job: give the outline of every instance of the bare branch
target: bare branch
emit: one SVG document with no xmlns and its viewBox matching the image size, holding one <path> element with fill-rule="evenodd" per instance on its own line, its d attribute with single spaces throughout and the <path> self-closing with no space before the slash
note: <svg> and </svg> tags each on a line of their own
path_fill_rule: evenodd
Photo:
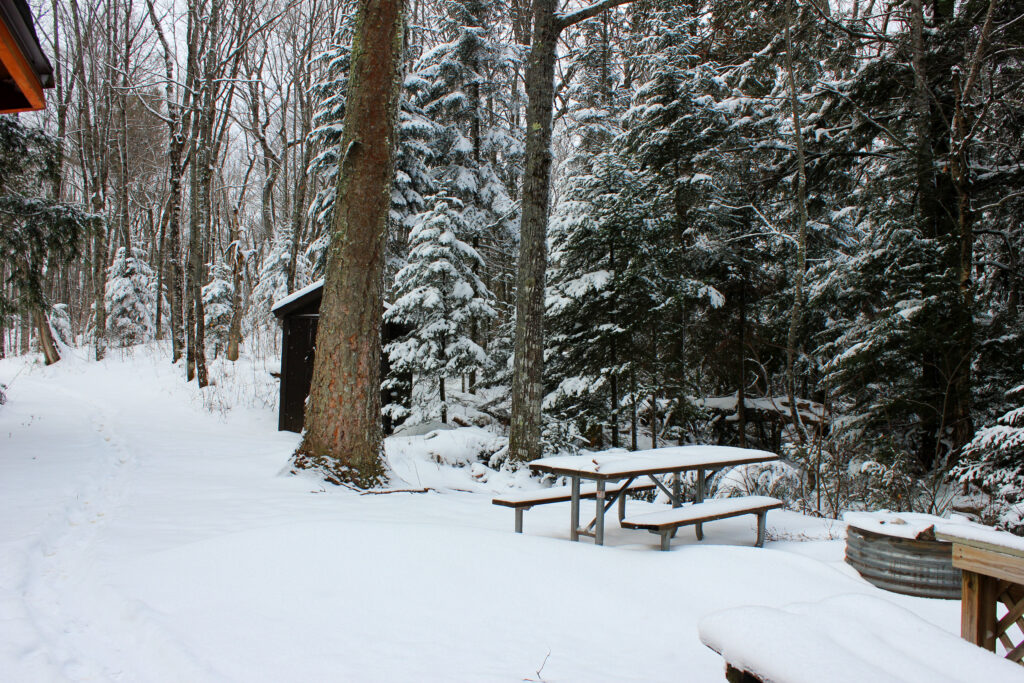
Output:
<svg viewBox="0 0 1024 683">
<path fill-rule="evenodd" d="M 627 4 L 634 0 L 603 0 L 572 13 L 556 17 L 556 27 L 558 31 L 563 30 L 568 27 L 594 17 L 604 11 L 622 5 Z"/>
</svg>

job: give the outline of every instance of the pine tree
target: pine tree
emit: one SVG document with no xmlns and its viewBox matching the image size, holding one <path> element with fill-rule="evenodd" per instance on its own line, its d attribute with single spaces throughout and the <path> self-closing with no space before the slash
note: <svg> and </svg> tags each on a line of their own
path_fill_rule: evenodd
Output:
<svg viewBox="0 0 1024 683">
<path fill-rule="evenodd" d="M 636 196 L 649 205 L 640 263 L 650 264 L 651 278 L 661 289 L 649 323 L 638 328 L 648 332 L 645 357 L 652 359 L 644 373 L 632 380 L 654 402 L 667 393 L 680 428 L 691 411 L 687 396 L 736 394 L 735 435 L 720 433 L 717 437 L 746 445 L 744 402 L 749 391 L 771 392 L 770 377 L 756 372 L 748 357 L 758 356 L 764 369 L 775 371 L 778 360 L 771 347 L 756 342 L 766 337 L 763 298 L 778 285 L 779 265 L 785 264 L 787 244 L 774 219 L 780 163 L 771 117 L 761 98 L 768 90 L 772 74 L 768 58 L 752 58 L 735 46 L 764 48 L 774 32 L 763 12 L 753 8 L 726 40 L 719 42 L 698 8 L 667 4 L 651 14 L 631 62 L 643 79 L 624 118 L 623 151 L 642 172 Z M 714 6 L 716 21 L 728 21 L 732 6 Z"/>
<path fill-rule="evenodd" d="M 411 331 L 386 347 L 393 374 L 412 373 L 415 381 L 427 381 L 438 396 L 441 421 L 447 423 L 448 409 L 445 381 L 449 378 L 482 370 L 488 363 L 486 351 L 470 337 L 473 326 L 493 316 L 492 295 L 474 271 L 483 265 L 481 257 L 471 246 L 459 237 L 470 229 L 463 220 L 460 202 L 454 198 L 432 197 L 428 209 L 411 232 L 408 262 L 395 277 L 396 300 L 385 315 L 386 321 L 408 326 Z"/>
<path fill-rule="evenodd" d="M 1024 536 L 1024 407 L 1018 406 L 1001 416 L 995 424 L 980 429 L 964 450 L 961 462 L 950 473 L 964 483 L 978 486 L 993 498 L 992 520 L 984 520 Z M 1017 399 L 1024 394 L 1024 384 L 1006 392 L 1008 397 Z"/>
<path fill-rule="evenodd" d="M 993 26 L 1014 22 L 1004 8 L 988 23 L 996 4 L 973 2 L 958 4 L 917 2 L 901 7 L 899 30 L 880 38 L 853 74 L 828 86 L 837 95 L 833 113 L 835 164 L 860 157 L 859 182 L 843 210 L 853 222 L 847 249 L 828 279 L 842 305 L 837 311 L 828 381 L 849 398 L 866 443 L 894 434 L 900 448 L 914 454 L 919 470 L 943 469 L 954 462 L 960 449 L 971 439 L 977 387 L 987 385 L 989 420 L 999 414 L 999 396 L 1007 386 L 988 382 L 986 366 L 977 362 L 977 349 L 1017 351 L 1019 344 L 1003 345 L 1006 317 L 988 329 L 989 313 L 979 306 L 977 277 L 991 275 L 978 270 L 977 233 L 987 233 L 986 220 L 1002 218 L 1007 165 L 994 172 L 990 158 L 1009 151 L 1001 143 L 989 144 L 987 95 L 971 87 L 970 74 L 983 69 L 1014 79 L 1007 53 L 989 48 L 987 41 L 998 33 Z M 987 247 L 1009 245 L 999 230 Z M 960 138 L 967 121 L 974 130 L 969 140 Z M 988 216 L 976 210 L 983 205 L 994 209 Z"/>
<path fill-rule="evenodd" d="M 14 118 L 0 117 L 0 260 L 5 266 L 8 287 L 0 287 L 0 326 L 6 326 L 10 318 L 16 314 L 31 321 L 37 332 L 47 364 L 60 360 L 46 317 L 48 306 L 45 291 L 48 264 L 53 267 L 68 263 L 78 255 L 82 239 L 97 218 L 86 213 L 80 205 L 57 201 L 44 194 L 46 188 L 56 185 L 60 155 L 55 139 L 40 130 L 24 126 Z"/>
<path fill-rule="evenodd" d="M 106 310 L 108 337 L 122 348 L 152 340 L 155 330 L 155 311 L 156 303 L 153 287 L 153 272 L 139 253 L 128 257 L 126 247 L 120 246 L 108 271 L 104 302 Z"/>
<path fill-rule="evenodd" d="M 249 310 L 250 315 L 262 322 L 269 321 L 274 302 L 288 295 L 288 276 L 292 250 L 291 239 L 278 239 L 271 245 L 269 253 L 262 265 L 252 292 Z M 298 261 L 294 269 L 294 286 L 299 289 L 309 285 L 311 268 L 304 253 L 298 252 Z"/>
<path fill-rule="evenodd" d="M 233 312 L 232 308 L 233 290 L 231 283 L 224 279 L 222 269 L 215 268 L 214 272 L 218 275 L 209 283 L 203 287 L 202 293 L 204 306 L 205 324 L 205 331 L 207 338 L 212 345 L 215 358 L 226 350 Z"/>
<path fill-rule="evenodd" d="M 484 0 L 447 0 L 443 5 L 439 32 L 448 39 L 426 53 L 417 63 L 416 78 L 421 85 L 416 94 L 422 110 L 433 122 L 431 173 L 443 194 L 458 198 L 462 203 L 463 221 L 470 231 L 465 235 L 477 241 L 495 231 L 505 235 L 513 230 L 517 215 L 509 190 L 517 178 L 522 155 L 522 143 L 506 123 L 490 115 L 486 107 L 510 106 L 509 94 L 501 85 L 501 80 L 510 74 L 516 60 L 499 40 L 492 9 Z"/>
<path fill-rule="evenodd" d="M 461 221 L 467 229 L 461 236 L 480 253 L 489 255 L 475 272 L 490 289 L 504 295 L 493 301 L 498 313 L 491 324 L 469 331 L 474 341 L 487 349 L 494 362 L 485 374 L 470 373 L 467 379 L 472 392 L 480 383 L 507 388 L 507 360 L 511 352 L 501 329 L 492 329 L 493 324 L 507 326 L 511 317 L 511 271 L 508 256 L 514 252 L 518 228 L 519 210 L 513 198 L 521 175 L 523 149 L 521 135 L 512 117 L 518 112 L 518 92 L 509 86 L 521 60 L 520 49 L 508 44 L 500 26 L 500 7 L 485 0 L 446 0 L 440 6 L 437 33 L 442 40 L 423 55 L 415 65 L 413 94 L 419 107 L 434 125 L 429 137 L 428 171 L 440 193 L 460 200 Z"/>
</svg>

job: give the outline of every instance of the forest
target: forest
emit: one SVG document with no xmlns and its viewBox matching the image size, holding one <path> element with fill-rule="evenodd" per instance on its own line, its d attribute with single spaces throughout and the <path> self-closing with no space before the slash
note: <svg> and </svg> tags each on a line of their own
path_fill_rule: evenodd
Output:
<svg viewBox="0 0 1024 683">
<path fill-rule="evenodd" d="M 451 406 L 462 403 L 504 430 L 533 409 L 540 439 L 505 451 L 505 466 L 555 452 L 708 443 L 767 449 L 786 460 L 759 485 L 774 495 L 783 491 L 802 511 L 832 517 L 855 507 L 966 513 L 1024 534 L 1024 312 L 1020 303 L 1024 238 L 1024 6 L 1013 0 L 782 0 L 647 0 L 589 3 L 546 0 L 411 0 L 406 9 L 393 176 L 382 286 L 388 320 L 408 330 L 384 349 L 393 371 L 384 384 L 413 380 L 412 404 L 383 406 L 398 422 L 448 421 Z M 31 0 L 37 31 L 56 72 L 46 111 L 0 119 L 0 357 L 35 352 L 55 364 L 67 347 L 88 348 L 93 359 L 157 339 L 184 381 L 206 386 L 210 360 L 281 354 L 273 303 L 325 276 L 338 186 L 350 149 L 341 149 L 356 13 L 354 0 L 51 0 Z M 540 39 L 550 46 L 550 123 L 530 142 L 532 107 L 539 106 Z M 537 382 L 528 382 L 513 350 L 535 338 Z M 535 321 L 516 307 L 531 296 L 542 315 Z"/>
</svg>

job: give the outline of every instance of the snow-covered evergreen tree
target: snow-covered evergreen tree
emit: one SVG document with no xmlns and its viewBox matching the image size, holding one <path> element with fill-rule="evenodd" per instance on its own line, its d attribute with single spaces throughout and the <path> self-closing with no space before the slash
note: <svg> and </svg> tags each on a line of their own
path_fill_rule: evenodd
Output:
<svg viewBox="0 0 1024 683">
<path fill-rule="evenodd" d="M 47 271 L 53 272 L 78 256 L 81 241 L 97 217 L 86 213 L 81 205 L 59 202 L 49 196 L 59 175 L 60 148 L 57 140 L 40 129 L 24 126 L 16 117 L 0 116 L 0 259 L 3 282 L 0 288 L 0 327 L 7 327 L 15 316 L 33 324 L 44 343 L 46 363 L 56 362 L 60 357 L 45 326 L 48 304 L 46 293 Z"/>
<path fill-rule="evenodd" d="M 470 376 L 471 385 L 508 386 L 507 366 L 511 353 L 510 333 L 513 267 L 517 244 L 519 209 L 514 197 L 519 188 L 523 154 L 522 135 L 514 120 L 520 104 L 515 75 L 521 67 L 522 48 L 509 43 L 509 38 L 501 29 L 501 5 L 485 0 L 444 0 L 438 7 L 437 41 L 414 65 L 416 88 L 409 93 L 434 126 L 429 139 L 428 169 L 441 194 L 461 200 L 460 218 L 467 231 L 460 236 L 486 257 L 476 273 L 490 289 L 498 294 L 494 302 L 498 313 L 490 323 L 471 332 L 472 338 L 486 349 L 494 362 L 486 374 Z"/>
<path fill-rule="evenodd" d="M 252 292 L 249 313 L 256 323 L 267 323 L 272 317 L 270 312 L 275 301 L 283 298 L 290 293 L 287 286 L 289 265 L 292 251 L 290 239 L 279 239 L 274 242 L 259 272 Z M 299 252 L 295 270 L 294 286 L 297 290 L 308 285 L 310 281 L 310 267 L 305 254 Z"/>
<path fill-rule="evenodd" d="M 993 498 L 992 519 L 984 520 L 1024 536 L 1024 406 L 1018 406 L 1000 417 L 997 423 L 979 430 L 964 450 L 961 462 L 951 473 L 962 482 L 978 486 Z M 1024 384 L 1009 391 L 1007 395 L 1019 401 L 1024 394 Z"/>
<path fill-rule="evenodd" d="M 446 0 L 442 3 L 439 32 L 446 40 L 429 51 L 417 63 L 415 79 L 419 86 L 416 95 L 422 109 L 435 125 L 430 143 L 434 151 L 430 166 L 432 175 L 443 193 L 461 200 L 462 219 L 468 230 L 466 237 L 476 240 L 494 233 L 507 234 L 515 229 L 517 214 L 509 192 L 517 181 L 524 148 L 518 134 L 507 123 L 488 115 L 487 102 L 496 107 L 495 99 L 506 100 L 512 95 L 501 83 L 512 71 L 518 58 L 514 51 L 500 40 L 492 6 L 485 0 Z"/>
<path fill-rule="evenodd" d="M 482 370 L 489 363 L 486 351 L 470 337 L 473 326 L 493 316 L 492 295 L 474 270 L 482 265 L 482 259 L 476 250 L 459 237 L 469 229 L 462 220 L 461 205 L 457 199 L 437 196 L 429 200 L 429 207 L 411 231 L 408 263 L 396 274 L 394 286 L 396 299 L 385 315 L 385 321 L 411 328 L 408 333 L 385 348 L 394 375 L 412 373 L 415 382 L 427 381 L 439 400 L 436 405 L 430 395 L 430 406 L 438 405 L 441 420 L 446 422 L 448 411 L 445 379 Z"/>
<path fill-rule="evenodd" d="M 114 342 L 123 347 L 141 343 L 152 339 L 155 331 L 155 312 L 156 300 L 152 289 L 153 272 L 140 253 L 136 252 L 128 257 L 126 248 L 120 247 L 108 272 L 104 301 L 106 310 L 108 337 Z"/>
<path fill-rule="evenodd" d="M 52 331 L 55 340 L 66 346 L 74 346 L 74 336 L 71 324 L 70 316 L 67 305 L 63 303 L 59 303 L 52 306 L 49 316 L 50 327 Z"/>
<path fill-rule="evenodd" d="M 229 333 L 232 317 L 232 308 L 233 290 L 230 282 L 223 277 L 224 273 L 220 269 L 215 267 L 214 271 L 217 275 L 212 281 L 203 287 L 202 292 L 206 341 L 213 346 L 214 357 L 218 357 L 227 347 Z"/>
</svg>

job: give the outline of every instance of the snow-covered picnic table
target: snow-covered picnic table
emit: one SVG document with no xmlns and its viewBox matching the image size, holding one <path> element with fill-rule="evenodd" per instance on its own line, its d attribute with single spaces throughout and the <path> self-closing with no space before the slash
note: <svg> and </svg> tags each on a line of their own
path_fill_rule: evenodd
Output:
<svg viewBox="0 0 1024 683">
<path fill-rule="evenodd" d="M 604 514 L 627 490 L 634 479 L 646 477 L 668 496 L 674 509 L 683 505 L 681 479 L 683 472 L 697 472 L 697 481 L 694 504 L 674 525 L 695 524 L 698 538 L 702 538 L 701 522 L 720 517 L 722 510 L 709 511 L 706 520 L 696 513 L 704 499 L 706 478 L 709 472 L 741 465 L 777 461 L 778 455 L 766 451 L 711 445 L 691 445 L 612 454 L 577 456 L 558 456 L 539 459 L 530 464 L 531 470 L 570 478 L 571 483 L 570 540 L 577 541 L 580 535 L 593 536 L 597 545 L 604 545 Z M 580 528 L 580 486 L 583 479 L 595 482 L 597 487 L 595 517 L 586 527 Z M 662 534 L 662 548 L 667 550 L 667 539 L 674 530 L 667 527 L 672 521 L 660 517 L 656 520 L 643 515 L 623 521 L 623 526 L 646 529 Z M 749 513 L 759 515 L 758 542 L 763 542 L 763 515 L 766 507 L 781 506 L 776 500 L 751 496 L 746 509 L 733 504 L 728 516 Z M 606 484 L 625 480 L 625 484 L 606 497 Z M 658 478 L 671 476 L 671 488 Z"/>
</svg>

